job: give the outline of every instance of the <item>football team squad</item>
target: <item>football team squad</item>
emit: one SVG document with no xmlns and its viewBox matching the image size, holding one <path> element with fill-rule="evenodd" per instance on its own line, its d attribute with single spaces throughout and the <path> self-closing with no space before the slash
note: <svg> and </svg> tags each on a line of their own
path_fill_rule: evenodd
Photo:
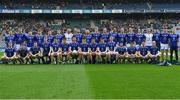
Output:
<svg viewBox="0 0 180 100">
<path fill-rule="evenodd" d="M 178 34 L 175 34 L 175 29 L 164 29 L 160 32 L 156 29 L 147 29 L 147 31 L 142 33 L 142 30 L 138 30 L 137 33 L 134 33 L 132 28 L 129 28 L 127 33 L 124 32 L 124 29 L 120 29 L 119 33 L 115 27 L 110 31 L 103 27 L 101 34 L 96 28 L 91 32 L 87 28 L 82 34 L 80 29 L 75 29 L 72 33 L 72 29 L 68 28 L 64 33 L 53 35 L 51 30 L 47 31 L 47 35 L 44 35 L 42 31 L 38 30 L 34 35 L 32 31 L 26 33 L 20 32 L 15 32 L 9 31 L 5 38 L 6 44 L 7 46 L 5 50 L 4 54 L 1 58 L 1 62 L 5 64 L 65 64 L 69 64 L 67 63 L 76 64 L 96 64 L 129 63 L 142 63 L 157 64 L 161 63 L 172 64 L 178 64 L 178 42 L 179 38 Z M 170 59 L 168 58 L 170 52 Z M 175 52 L 175 55 L 172 53 Z"/>
</svg>

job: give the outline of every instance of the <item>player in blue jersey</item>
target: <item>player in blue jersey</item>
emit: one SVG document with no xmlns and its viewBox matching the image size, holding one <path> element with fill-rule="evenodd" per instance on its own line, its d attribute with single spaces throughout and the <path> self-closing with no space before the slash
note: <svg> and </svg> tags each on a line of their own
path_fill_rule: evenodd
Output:
<svg viewBox="0 0 180 100">
<path fill-rule="evenodd" d="M 137 49 L 141 46 L 142 42 L 146 41 L 144 40 L 146 39 L 144 34 L 142 34 L 140 29 L 139 28 L 138 33 L 135 34 L 135 38 L 136 46 Z"/>
<path fill-rule="evenodd" d="M 99 28 L 95 28 L 93 33 L 92 34 L 93 38 L 95 38 L 96 43 L 99 43 L 101 35 L 98 29 Z"/>
<path fill-rule="evenodd" d="M 86 37 L 86 41 L 87 43 L 91 43 L 92 37 L 92 33 L 91 35 L 89 30 L 85 30 L 84 38 L 85 37 Z"/>
<path fill-rule="evenodd" d="M 70 53 L 71 56 L 72 54 L 72 59 L 73 59 L 72 63 L 77 63 L 78 47 L 79 45 L 77 42 L 75 37 L 72 38 L 72 43 L 70 45 L 70 49 L 71 49 L 69 53 Z"/>
<path fill-rule="evenodd" d="M 62 54 L 60 53 L 62 53 L 62 49 L 60 48 L 60 44 L 58 42 L 56 38 L 55 38 L 53 43 L 51 44 L 50 55 L 51 60 L 51 64 L 56 64 L 61 63 L 62 58 Z M 55 60 L 54 61 L 54 59 L 55 59 Z"/>
<path fill-rule="evenodd" d="M 105 43 L 107 43 L 109 40 L 110 35 L 106 28 L 103 28 L 103 33 L 101 34 L 101 38 L 103 38 Z"/>
<path fill-rule="evenodd" d="M 110 36 L 113 37 L 113 40 L 116 44 L 118 41 L 118 33 L 116 28 L 113 28 L 110 33 Z"/>
<path fill-rule="evenodd" d="M 137 55 L 137 50 L 135 46 L 134 47 L 134 42 L 131 42 L 130 45 L 131 46 L 127 48 L 127 51 L 125 55 L 126 60 L 128 60 L 128 62 L 133 63 L 135 63 L 133 62 L 137 59 L 135 59 Z"/>
<path fill-rule="evenodd" d="M 109 38 L 109 42 L 107 43 L 107 46 L 109 50 L 109 52 L 106 53 L 108 56 L 107 56 L 108 59 L 107 59 L 109 63 L 113 63 L 113 61 L 115 61 L 115 49 L 116 49 L 116 42 L 113 41 L 114 40 L 113 38 L 115 38 L 113 36 L 110 36 L 110 38 Z M 110 55 L 110 56 L 109 56 Z"/>
<path fill-rule="evenodd" d="M 127 42 L 126 46 L 129 47 L 131 45 L 129 44 L 135 41 L 135 35 L 132 28 L 129 28 L 129 33 L 126 34 L 126 42 Z"/>
<path fill-rule="evenodd" d="M 16 59 L 16 52 L 15 48 L 12 47 L 12 42 L 10 42 L 9 41 L 8 46 L 5 50 L 4 56 L 2 57 L 1 58 L 2 62 L 5 64 L 7 64 L 12 61 L 15 65 Z"/>
<path fill-rule="evenodd" d="M 40 64 L 40 60 L 42 59 L 42 54 L 40 48 L 37 43 L 38 42 L 34 42 L 34 44 L 32 48 L 31 46 L 29 53 L 29 57 L 31 61 L 31 64 L 34 64 L 36 59 L 37 59 L 39 64 Z M 42 44 L 43 44 L 43 43 L 42 42 Z"/>
<path fill-rule="evenodd" d="M 17 51 L 20 47 L 20 44 L 24 43 L 25 39 L 25 35 L 21 32 L 17 32 L 19 33 L 15 33 L 15 37 L 16 47 Z"/>
<path fill-rule="evenodd" d="M 44 42 L 42 46 L 43 52 L 42 50 L 43 59 L 43 63 L 49 64 L 51 61 L 49 54 L 50 56 L 50 44 L 48 42 L 46 37 L 44 40 Z"/>
<path fill-rule="evenodd" d="M 22 64 L 27 63 L 25 64 L 29 63 L 29 53 L 25 44 L 23 42 L 20 46 L 20 47 L 17 51 L 17 56 L 16 56 L 18 61 Z"/>
<path fill-rule="evenodd" d="M 91 60 L 91 63 L 95 63 L 96 58 L 95 60 L 96 56 L 96 49 L 98 45 L 95 41 L 95 37 L 94 39 L 93 37 L 89 47 L 88 54 L 87 54 L 89 58 L 93 58 L 89 60 Z"/>
<path fill-rule="evenodd" d="M 89 46 L 87 42 L 86 44 L 86 38 L 84 38 L 83 37 L 82 42 L 79 46 L 80 47 L 78 51 L 78 57 L 81 63 L 84 59 L 86 62 L 87 58 L 88 48 Z M 89 64 L 89 61 L 88 62 Z"/>
<path fill-rule="evenodd" d="M 36 41 L 38 45 L 38 47 L 42 47 L 42 43 L 44 42 L 44 36 L 42 34 L 41 30 L 38 30 L 36 37 Z"/>
<path fill-rule="evenodd" d="M 62 33 L 58 32 L 58 34 L 54 37 L 57 39 L 58 43 L 62 43 L 62 41 L 64 37 L 64 35 Z"/>
<path fill-rule="evenodd" d="M 32 34 L 32 30 L 31 32 L 30 30 L 26 36 L 27 49 L 30 50 L 31 47 L 33 47 L 34 43 L 36 40 L 35 36 Z"/>
<path fill-rule="evenodd" d="M 9 34 L 5 36 L 6 47 L 7 46 L 8 48 L 8 43 L 11 42 L 12 44 L 12 48 L 14 46 L 15 40 L 15 36 L 12 31 L 9 31 Z"/>
<path fill-rule="evenodd" d="M 120 46 L 116 48 L 115 53 L 116 51 L 116 63 L 125 63 L 125 55 L 127 51 L 126 47 L 124 47 L 123 43 L 120 43 Z"/>
<path fill-rule="evenodd" d="M 80 43 L 82 42 L 82 38 L 83 36 L 80 30 L 81 29 L 75 29 L 75 31 L 73 35 L 73 37 L 75 37 L 77 42 Z"/>
<path fill-rule="evenodd" d="M 117 40 L 119 44 L 122 43 L 123 43 L 124 47 L 125 46 L 126 40 L 126 34 L 124 32 L 124 28 L 121 28 L 120 32 L 117 34 Z"/>
<path fill-rule="evenodd" d="M 154 31 L 153 35 L 152 40 L 155 41 L 159 51 L 160 51 L 160 32 L 156 29 L 154 29 Z"/>
<path fill-rule="evenodd" d="M 63 60 L 62 58 L 63 63 L 66 63 L 67 61 L 67 57 L 68 59 L 67 55 L 69 50 L 69 44 L 67 44 L 66 39 L 67 38 L 63 38 L 62 42 L 60 46 L 62 50 L 62 56 Z"/>
<path fill-rule="evenodd" d="M 103 61 L 104 62 L 108 60 L 104 58 L 107 58 L 108 54 L 106 54 L 106 48 L 107 46 L 103 38 L 102 39 L 101 37 L 100 42 L 98 45 L 99 50 L 96 49 L 96 57 L 97 59 L 95 60 L 100 61 L 96 63 L 101 63 Z M 100 49 L 100 53 L 99 51 Z M 110 56 L 110 54 L 108 55 Z M 110 59 L 110 57 L 108 58 Z"/>
<path fill-rule="evenodd" d="M 149 51 L 150 51 L 150 55 L 149 56 L 151 60 L 151 63 L 156 64 L 160 63 L 159 62 L 160 57 L 160 53 L 158 48 L 156 44 L 156 41 L 153 41 L 152 46 Z"/>
<path fill-rule="evenodd" d="M 164 32 L 160 34 L 161 50 L 161 55 L 163 63 L 164 61 L 164 51 L 166 54 L 166 61 L 165 61 L 166 63 L 168 59 L 168 55 L 169 41 L 169 36 L 168 29 L 164 29 Z"/>
<path fill-rule="evenodd" d="M 49 45 L 50 43 L 51 45 L 54 41 L 54 36 L 52 35 L 52 31 L 50 30 L 49 29 L 47 37 Z"/>
<path fill-rule="evenodd" d="M 150 53 L 148 49 L 149 48 L 145 46 L 145 42 L 142 42 L 141 46 L 140 47 L 137 52 L 138 57 L 137 55 L 136 58 L 136 59 L 139 63 L 139 57 L 142 64 L 144 62 L 147 63 L 148 62 Z"/>
<path fill-rule="evenodd" d="M 169 39 L 170 39 L 169 43 L 170 47 L 170 59 L 171 63 L 175 64 L 179 64 L 178 61 L 178 45 L 179 39 L 179 35 L 177 34 L 176 33 L 175 29 L 173 29 L 172 34 L 169 35 Z M 173 59 L 173 53 L 175 50 L 175 57 L 176 59 L 174 63 Z"/>
</svg>

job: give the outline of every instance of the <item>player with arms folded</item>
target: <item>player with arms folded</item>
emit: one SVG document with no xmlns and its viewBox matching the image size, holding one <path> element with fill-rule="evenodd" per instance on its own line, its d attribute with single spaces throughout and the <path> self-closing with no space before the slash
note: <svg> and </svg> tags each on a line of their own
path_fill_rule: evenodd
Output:
<svg viewBox="0 0 180 100">
<path fill-rule="evenodd" d="M 35 61 L 33 60 L 38 59 L 38 64 L 40 64 L 40 59 L 42 59 L 42 55 L 40 54 L 42 54 L 40 49 L 37 44 L 37 42 L 34 42 L 34 46 L 32 47 L 31 48 L 29 52 L 29 57 L 31 61 L 31 64 L 34 64 Z"/>
<path fill-rule="evenodd" d="M 126 47 L 123 46 L 123 43 L 120 43 L 120 46 L 116 48 L 116 52 L 115 50 L 116 54 L 116 63 L 125 63 L 125 55 L 127 51 Z"/>
<path fill-rule="evenodd" d="M 15 48 L 12 47 L 12 42 L 10 42 L 9 41 L 8 46 L 5 50 L 4 56 L 2 57 L 1 58 L 2 62 L 5 64 L 7 64 L 12 61 L 14 65 L 15 63 L 17 58 L 16 57 L 16 52 Z"/>
<path fill-rule="evenodd" d="M 28 51 L 26 46 L 25 45 L 27 44 L 22 43 L 20 46 L 20 48 L 17 52 L 17 59 L 20 63 L 21 64 L 22 64 L 27 63 L 25 64 L 29 63 L 29 51 Z"/>
<path fill-rule="evenodd" d="M 149 48 L 145 46 L 145 42 L 142 42 L 141 46 L 140 47 L 137 52 L 138 54 L 137 53 L 138 57 L 137 55 L 136 57 L 138 64 L 140 59 L 141 63 L 145 63 L 143 62 L 147 63 L 149 59 L 149 55 L 150 53 L 148 49 Z"/>
<path fill-rule="evenodd" d="M 156 44 L 156 41 L 153 41 L 152 46 L 149 51 L 150 51 L 150 55 L 149 56 L 151 60 L 151 63 L 154 64 L 158 64 L 159 63 L 160 55 L 159 49 Z"/>
<path fill-rule="evenodd" d="M 130 45 L 131 46 L 127 48 L 127 53 L 126 51 L 125 57 L 128 61 L 130 63 L 134 63 L 136 59 L 137 51 L 136 47 L 134 46 L 134 42 L 131 42 Z"/>
</svg>

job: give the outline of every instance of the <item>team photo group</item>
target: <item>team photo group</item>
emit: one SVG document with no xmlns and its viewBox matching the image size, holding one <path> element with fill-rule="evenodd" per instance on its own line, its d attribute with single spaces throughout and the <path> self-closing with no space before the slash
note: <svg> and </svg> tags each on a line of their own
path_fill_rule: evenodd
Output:
<svg viewBox="0 0 180 100">
<path fill-rule="evenodd" d="M 87 29 L 83 31 L 77 28 L 73 29 L 69 28 L 64 32 L 59 32 L 57 33 L 49 29 L 45 34 L 43 31 L 39 30 L 35 32 L 33 31 L 24 32 L 22 31 L 17 32 L 9 31 L 5 34 L 6 50 L 5 48 L 4 54 L 1 58 L 1 63 L 6 64 L 114 64 L 138 63 L 157 64 L 164 65 L 179 64 L 178 59 L 178 43 L 179 37 L 174 28 L 171 29 L 165 28 L 161 30 L 155 29 L 143 29 L 135 30 L 132 28 L 127 29 L 126 33 L 124 28 L 118 29 L 114 28 L 110 29 L 104 28 L 100 29 L 96 28 L 92 30 Z"/>
</svg>

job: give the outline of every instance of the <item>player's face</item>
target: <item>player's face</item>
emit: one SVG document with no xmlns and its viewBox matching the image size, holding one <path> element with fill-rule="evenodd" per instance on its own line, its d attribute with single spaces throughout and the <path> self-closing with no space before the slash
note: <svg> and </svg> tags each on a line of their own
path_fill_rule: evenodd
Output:
<svg viewBox="0 0 180 100">
<path fill-rule="evenodd" d="M 12 49 L 12 43 L 10 41 L 8 45 L 10 49 L 11 47 Z"/>
<path fill-rule="evenodd" d="M 37 47 L 37 43 L 35 41 L 34 46 L 35 47 Z"/>
<path fill-rule="evenodd" d="M 86 43 L 86 39 L 84 39 L 83 38 L 82 43 Z"/>
<path fill-rule="evenodd" d="M 71 29 L 67 29 L 67 33 L 70 34 L 71 33 Z"/>
<path fill-rule="evenodd" d="M 29 35 L 32 35 L 32 32 L 30 30 Z"/>
<path fill-rule="evenodd" d="M 153 47 L 156 47 L 156 43 L 155 40 L 152 44 Z"/>
<path fill-rule="evenodd" d="M 123 43 L 120 43 L 120 47 L 123 47 Z"/>
<path fill-rule="evenodd" d="M 85 34 L 89 34 L 90 32 L 91 31 L 87 30 L 86 29 Z"/>
<path fill-rule="evenodd" d="M 131 43 L 130 46 L 133 47 L 134 47 L 134 43 Z"/>
<path fill-rule="evenodd" d="M 145 47 L 145 42 L 142 42 L 142 47 Z"/>
<path fill-rule="evenodd" d="M 104 39 L 101 39 L 101 43 L 104 43 Z"/>
<path fill-rule="evenodd" d="M 76 38 L 75 37 L 72 39 L 74 43 L 76 42 Z"/>
<path fill-rule="evenodd" d="M 57 43 L 57 39 L 54 39 L 54 43 Z"/>
<path fill-rule="evenodd" d="M 93 40 L 90 42 L 95 43 L 95 39 L 91 39 Z"/>
<path fill-rule="evenodd" d="M 110 40 L 111 41 L 113 41 L 113 37 L 111 35 Z"/>
<path fill-rule="evenodd" d="M 107 29 L 105 27 L 103 30 L 103 33 L 107 33 Z"/>
<path fill-rule="evenodd" d="M 48 31 L 48 34 L 51 35 L 52 35 L 52 31 Z"/>
</svg>

